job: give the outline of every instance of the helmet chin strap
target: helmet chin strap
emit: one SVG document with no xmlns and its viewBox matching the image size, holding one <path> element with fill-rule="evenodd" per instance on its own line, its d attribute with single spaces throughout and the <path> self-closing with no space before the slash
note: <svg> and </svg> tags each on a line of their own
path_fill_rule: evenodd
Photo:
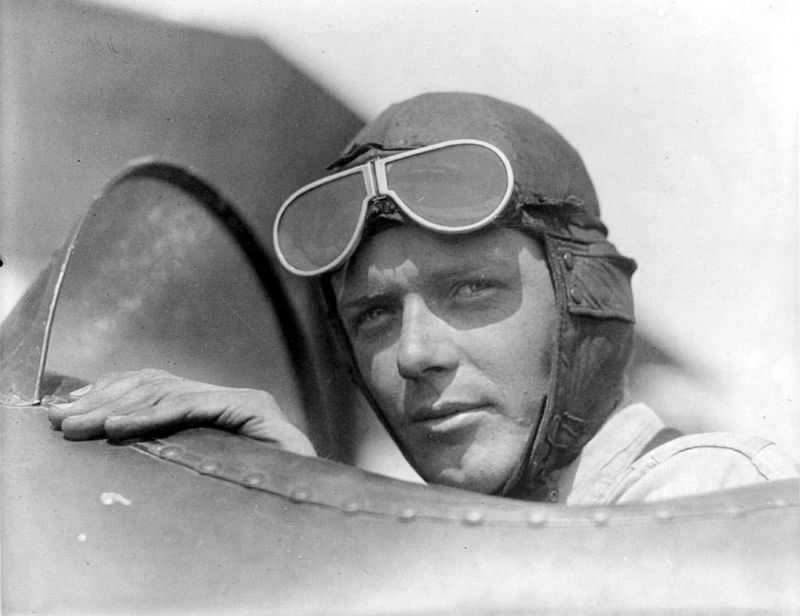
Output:
<svg viewBox="0 0 800 616">
<path fill-rule="evenodd" d="M 506 480 L 493 494 L 499 496 L 506 496 L 514 498 L 526 498 L 525 489 L 519 490 L 520 485 L 527 473 L 532 456 L 532 452 L 535 440 L 537 435 L 542 428 L 542 422 L 549 397 L 546 394 L 542 399 L 536 425 L 530 432 L 524 449 L 519 459 Z"/>
</svg>

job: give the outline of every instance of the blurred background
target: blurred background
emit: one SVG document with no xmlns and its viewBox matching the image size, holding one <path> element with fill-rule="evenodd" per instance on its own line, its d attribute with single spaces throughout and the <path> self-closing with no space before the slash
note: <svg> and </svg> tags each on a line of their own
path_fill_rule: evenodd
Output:
<svg viewBox="0 0 800 616">
<path fill-rule="evenodd" d="M 612 242 L 639 262 L 635 288 L 643 351 L 656 360 L 640 364 L 631 376 L 634 390 L 672 423 L 686 430 L 738 430 L 769 436 L 800 456 L 800 216 L 798 212 L 798 11 L 790 0 L 736 2 L 549 0 L 362 0 L 318 1 L 108 0 L 102 1 L 2 0 L 0 7 L 0 251 L 0 320 L 6 315 L 110 178 L 131 159 L 154 154 L 194 168 L 237 203 L 267 238 L 269 216 L 294 188 L 316 177 L 360 125 L 391 103 L 424 91 L 467 90 L 489 94 L 526 106 L 549 121 L 580 151 L 596 185 Z M 410 476 L 375 423 L 363 418 L 361 466 L 403 477 Z"/>
</svg>

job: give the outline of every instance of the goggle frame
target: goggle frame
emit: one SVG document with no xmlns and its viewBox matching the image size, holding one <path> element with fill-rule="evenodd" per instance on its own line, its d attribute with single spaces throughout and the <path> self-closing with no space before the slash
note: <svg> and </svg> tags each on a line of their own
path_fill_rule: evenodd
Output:
<svg viewBox="0 0 800 616">
<path fill-rule="evenodd" d="M 509 203 L 514 190 L 514 174 L 508 157 L 497 147 L 485 141 L 474 139 L 452 139 L 382 157 L 371 159 L 355 167 L 338 172 L 307 184 L 292 193 L 282 204 L 276 216 L 273 228 L 273 243 L 278 259 L 284 268 L 296 275 L 304 277 L 317 276 L 336 269 L 352 256 L 361 240 L 370 203 L 377 198 L 388 197 L 393 201 L 405 216 L 425 229 L 444 234 L 463 234 L 481 229 L 496 219 Z M 498 157 L 506 173 L 507 183 L 504 192 L 497 205 L 485 216 L 474 222 L 468 224 L 455 226 L 433 222 L 416 213 L 388 184 L 387 166 L 400 160 L 459 145 L 477 145 L 488 149 Z M 322 186 L 356 174 L 361 174 L 364 183 L 365 195 L 361 202 L 360 211 L 351 236 L 341 253 L 328 264 L 313 270 L 303 270 L 292 265 L 284 255 L 279 242 L 279 229 L 281 220 L 290 207 L 303 195 Z"/>
</svg>

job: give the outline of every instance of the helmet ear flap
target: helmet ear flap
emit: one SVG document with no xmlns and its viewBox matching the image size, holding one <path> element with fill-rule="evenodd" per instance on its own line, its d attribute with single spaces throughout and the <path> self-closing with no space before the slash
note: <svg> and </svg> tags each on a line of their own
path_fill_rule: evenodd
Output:
<svg viewBox="0 0 800 616">
<path fill-rule="evenodd" d="M 338 312 L 336 299 L 330 275 L 326 274 L 320 277 L 319 282 L 320 291 L 323 299 L 323 307 L 326 320 L 332 334 L 333 344 L 337 362 L 345 367 L 345 371 L 351 383 L 361 388 L 361 380 L 354 362 L 353 355 L 345 329 Z"/>
<path fill-rule="evenodd" d="M 563 229 L 541 232 L 541 223 L 527 231 L 543 243 L 554 288 L 559 321 L 557 339 L 554 343 L 553 357 L 547 401 L 530 443 L 527 457 L 519 463 L 524 472 L 515 472 L 518 482 L 505 484 L 504 495 L 545 501 L 554 489 L 548 482 L 551 472 L 567 465 L 577 457 L 583 447 L 595 434 L 624 397 L 625 372 L 632 354 L 634 314 L 630 279 L 636 267 L 635 261 L 623 256 L 600 234 L 591 233 L 579 238 L 577 232 L 568 238 L 562 234 Z"/>
</svg>

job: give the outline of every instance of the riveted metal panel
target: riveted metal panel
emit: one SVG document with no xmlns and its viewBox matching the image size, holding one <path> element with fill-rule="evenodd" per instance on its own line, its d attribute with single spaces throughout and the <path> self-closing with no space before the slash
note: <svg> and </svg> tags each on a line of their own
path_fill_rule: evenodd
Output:
<svg viewBox="0 0 800 616">
<path fill-rule="evenodd" d="M 70 443 L 48 427 L 43 410 L 6 408 L 0 415 L 2 454 L 4 608 L 10 612 L 141 613 L 395 614 L 412 613 L 533 613 L 559 611 L 727 610 L 731 609 L 790 610 L 800 608 L 796 579 L 800 574 L 800 483 L 788 481 L 650 505 L 576 508 L 528 503 L 389 480 L 340 464 L 292 455 L 225 432 L 197 429 L 164 440 L 114 446 L 102 441 Z"/>
</svg>

